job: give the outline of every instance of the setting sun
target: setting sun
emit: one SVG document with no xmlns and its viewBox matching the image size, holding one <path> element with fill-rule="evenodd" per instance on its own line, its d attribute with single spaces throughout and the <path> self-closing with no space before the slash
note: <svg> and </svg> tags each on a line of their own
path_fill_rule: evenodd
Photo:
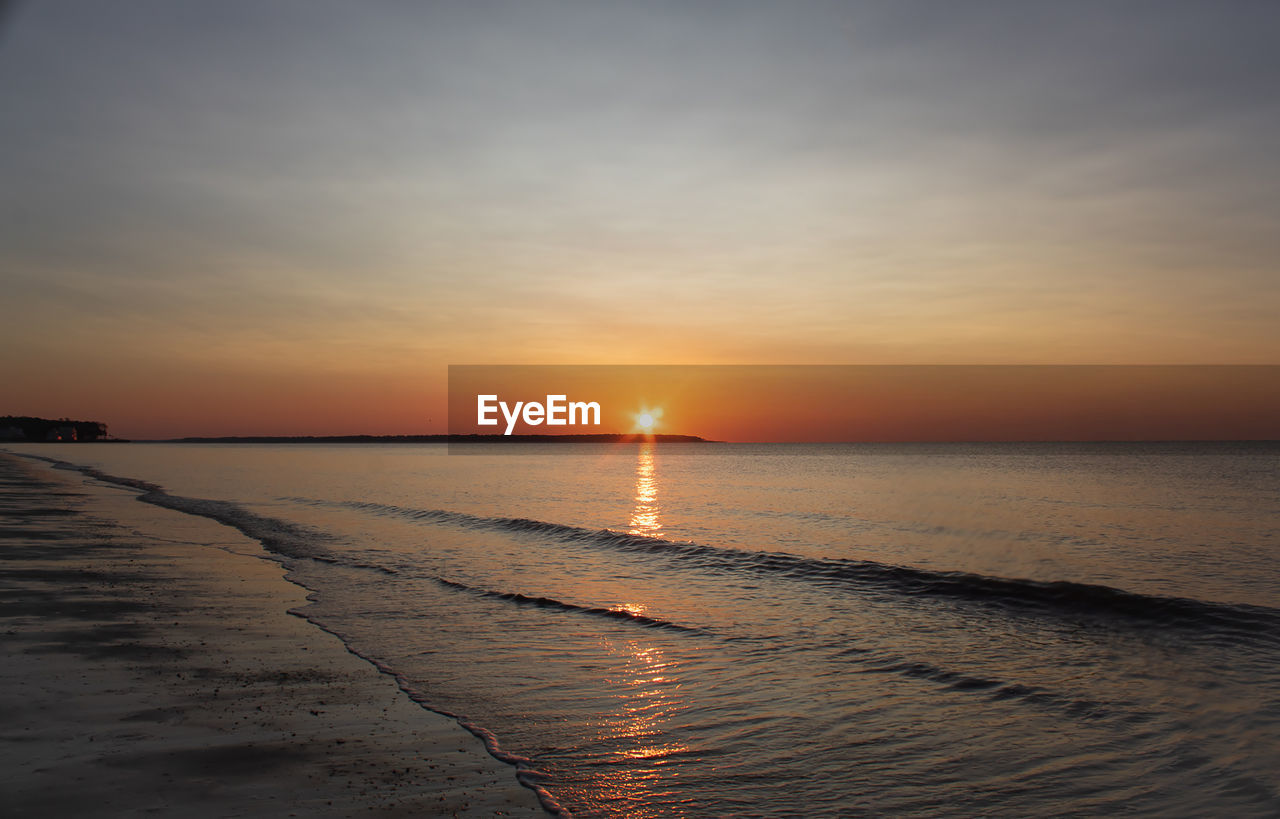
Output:
<svg viewBox="0 0 1280 819">
<path fill-rule="evenodd" d="M 635 428 L 639 431 L 647 433 L 652 432 L 657 424 L 663 413 L 662 409 L 643 409 L 635 415 Z"/>
</svg>

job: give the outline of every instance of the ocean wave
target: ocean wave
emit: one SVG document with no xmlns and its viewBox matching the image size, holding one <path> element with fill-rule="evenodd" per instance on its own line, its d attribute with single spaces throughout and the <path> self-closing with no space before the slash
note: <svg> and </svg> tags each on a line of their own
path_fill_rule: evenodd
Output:
<svg viewBox="0 0 1280 819">
<path fill-rule="evenodd" d="M 407 520 L 546 537 L 562 542 L 666 556 L 703 568 L 760 573 L 915 598 L 958 601 L 1007 612 L 1210 631 L 1227 638 L 1280 640 L 1280 610 L 1254 605 L 1225 603 L 1178 597 L 1146 594 L 1100 585 L 1061 580 L 1051 581 L 1012 578 L 887 564 L 867 560 L 805 557 L 782 552 L 752 551 L 523 518 L 482 516 L 439 509 L 417 509 L 364 501 L 323 501 L 301 498 L 287 498 L 294 502 L 353 509 Z"/>
<path fill-rule="evenodd" d="M 261 543 L 271 551 L 283 557 L 308 559 L 331 563 L 337 562 L 337 557 L 320 544 L 333 539 L 327 533 L 251 512 L 232 502 L 172 495 L 159 485 L 138 479 L 112 475 L 98 469 L 40 456 L 28 455 L 53 464 L 54 468 L 78 472 L 93 479 L 139 491 L 138 500 L 161 507 L 214 520 L 237 530 Z"/>
<path fill-rule="evenodd" d="M 432 577 L 438 584 L 455 590 L 467 592 L 478 596 L 502 600 L 518 604 L 606 618 L 648 627 L 674 630 L 689 633 L 709 633 L 704 629 L 687 626 L 670 621 L 624 610 L 580 605 L 542 596 L 531 596 L 514 592 L 503 592 L 486 589 L 439 577 Z"/>
<path fill-rule="evenodd" d="M 1131 712 L 1127 706 L 1059 693 L 1040 686 L 1011 682 L 940 667 L 928 662 L 902 659 L 869 661 L 859 658 L 852 661 L 864 666 L 856 670 L 861 674 L 887 674 L 926 681 L 952 691 L 979 695 L 993 701 L 1017 701 L 1062 713 L 1075 720 L 1099 720 L 1122 716 L 1131 722 L 1146 720 L 1150 715 L 1143 712 Z"/>
</svg>

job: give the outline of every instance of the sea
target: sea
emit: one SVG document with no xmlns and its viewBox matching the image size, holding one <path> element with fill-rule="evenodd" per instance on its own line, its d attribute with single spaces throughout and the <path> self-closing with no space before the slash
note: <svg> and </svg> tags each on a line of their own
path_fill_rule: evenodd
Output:
<svg viewBox="0 0 1280 819">
<path fill-rule="evenodd" d="M 556 813 L 581 817 L 1050 816 L 1280 816 L 1280 443 L 830 444 L 597 443 L 540 445 L 174 444 L 9 445 L 178 513 L 210 517 L 257 539 L 311 595 L 300 614 L 333 633 L 427 708 L 458 718 Z"/>
</svg>

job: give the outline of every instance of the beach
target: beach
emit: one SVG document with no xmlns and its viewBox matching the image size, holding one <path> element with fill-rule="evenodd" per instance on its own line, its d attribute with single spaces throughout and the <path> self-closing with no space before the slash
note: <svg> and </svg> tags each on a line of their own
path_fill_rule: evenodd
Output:
<svg viewBox="0 0 1280 819">
<path fill-rule="evenodd" d="M 545 816 L 534 792 L 517 783 L 514 768 L 488 755 L 481 741 L 453 720 L 415 704 L 393 678 L 348 651 L 339 639 L 289 611 L 307 603 L 305 590 L 284 580 L 280 564 L 267 560 L 260 544 L 219 523 L 136 502 L 136 493 L 106 486 L 38 462 L 0 453 L 0 635 L 5 661 L 0 667 L 0 785 L 6 816 L 162 814 L 190 816 L 383 815 L 418 816 Z"/>
<path fill-rule="evenodd" d="M 579 817 L 771 816 L 1277 815 L 1280 725 L 1275 717 L 1280 640 L 1280 580 L 1275 573 L 1277 444 L 1057 444 L 795 445 L 564 443 L 554 453 L 479 445 L 458 456 L 443 444 L 11 444 L 2 466 L 4 693 L 4 806 L 19 814 L 339 815 L 536 815 L 540 809 Z"/>
</svg>

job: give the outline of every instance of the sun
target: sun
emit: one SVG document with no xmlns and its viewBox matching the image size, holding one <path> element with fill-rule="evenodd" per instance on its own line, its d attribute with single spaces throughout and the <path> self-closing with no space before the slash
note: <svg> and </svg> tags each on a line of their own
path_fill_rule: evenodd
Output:
<svg viewBox="0 0 1280 819">
<path fill-rule="evenodd" d="M 635 428 L 639 431 L 645 433 L 650 433 L 658 423 L 658 419 L 663 415 L 661 408 L 657 409 L 643 409 L 634 415 L 635 421 Z"/>
</svg>

